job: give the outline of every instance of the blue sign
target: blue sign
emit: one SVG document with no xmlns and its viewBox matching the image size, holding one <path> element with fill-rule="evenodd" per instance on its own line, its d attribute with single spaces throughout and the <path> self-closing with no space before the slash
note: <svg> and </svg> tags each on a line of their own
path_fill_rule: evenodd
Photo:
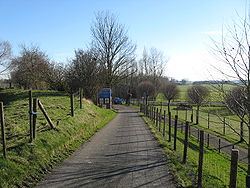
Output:
<svg viewBox="0 0 250 188">
<path fill-rule="evenodd" d="M 111 89 L 109 88 L 106 88 L 102 89 L 98 95 L 99 98 L 110 98 L 111 96 Z"/>
</svg>

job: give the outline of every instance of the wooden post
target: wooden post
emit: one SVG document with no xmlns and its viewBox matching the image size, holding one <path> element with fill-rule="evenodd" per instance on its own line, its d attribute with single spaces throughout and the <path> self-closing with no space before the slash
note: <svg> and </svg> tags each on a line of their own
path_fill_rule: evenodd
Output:
<svg viewBox="0 0 250 188">
<path fill-rule="evenodd" d="M 71 94 L 70 98 L 71 108 L 71 116 L 74 117 L 74 94 Z"/>
<path fill-rule="evenodd" d="M 202 176 L 203 162 L 204 146 L 204 131 L 202 130 L 200 130 L 200 140 L 199 144 L 200 142 L 199 149 L 199 158 L 198 173 L 198 188 L 202 188 Z"/>
<path fill-rule="evenodd" d="M 79 93 L 80 97 L 79 95 L 80 99 L 80 109 L 82 109 L 82 103 L 83 89 L 81 88 L 79 89 Z"/>
<path fill-rule="evenodd" d="M 210 113 L 208 113 L 208 120 L 207 124 L 208 126 L 208 130 L 210 127 Z"/>
<path fill-rule="evenodd" d="M 168 120 L 169 126 L 169 137 L 168 141 L 171 142 L 171 112 L 169 112 L 169 122 Z"/>
<path fill-rule="evenodd" d="M 33 117 L 32 113 L 32 109 L 33 111 L 32 106 L 32 101 L 33 103 L 32 98 L 32 92 L 30 89 L 29 94 L 29 118 L 30 132 L 30 142 L 33 142 L 33 127 L 32 122 L 33 124 L 32 115 Z"/>
<path fill-rule="evenodd" d="M 6 141 L 5 128 L 4 115 L 3 102 L 0 102 L 0 116 L 1 126 L 2 138 L 3 152 L 3 156 L 5 159 L 7 154 Z"/>
<path fill-rule="evenodd" d="M 210 137 L 209 139 L 210 136 L 208 132 L 207 137 L 207 147 L 209 147 Z"/>
<path fill-rule="evenodd" d="M 33 101 L 33 139 L 37 138 L 36 137 L 36 126 L 37 112 L 37 98 L 34 98 Z"/>
<path fill-rule="evenodd" d="M 218 148 L 220 154 L 221 146 L 221 139 L 217 140 L 219 141 L 218 144 L 219 145 Z"/>
<path fill-rule="evenodd" d="M 243 142 L 244 138 L 244 126 L 243 122 L 240 122 L 240 142 Z"/>
<path fill-rule="evenodd" d="M 161 132 L 161 128 L 162 116 L 162 109 L 160 109 L 159 116 L 159 132 Z"/>
<path fill-rule="evenodd" d="M 187 112 L 188 112 L 186 108 L 185 115 L 185 121 L 187 121 Z"/>
<path fill-rule="evenodd" d="M 189 130 L 188 126 L 189 128 L 189 124 L 190 123 L 186 122 L 185 127 L 185 135 L 184 144 L 183 159 L 183 163 L 185 164 L 187 159 L 187 155 L 188 141 L 188 128 Z"/>
<path fill-rule="evenodd" d="M 177 127 L 178 117 L 179 116 L 175 115 L 174 129 L 174 148 L 172 149 L 176 150 L 177 140 Z"/>
<path fill-rule="evenodd" d="M 237 175 L 238 159 L 238 155 L 239 151 L 236 149 L 232 149 L 231 158 L 231 164 L 230 177 L 230 181 L 229 188 L 236 188 L 237 179 Z"/>
<path fill-rule="evenodd" d="M 192 123 L 193 121 L 193 110 L 192 108 L 191 116 L 190 119 Z"/>
<path fill-rule="evenodd" d="M 154 124 L 156 124 L 155 117 L 155 110 L 156 110 L 154 106 Z"/>
<path fill-rule="evenodd" d="M 156 112 L 156 126 L 158 129 L 158 123 L 159 117 L 158 119 L 159 114 L 158 116 L 159 112 L 159 109 L 157 107 Z"/>
<path fill-rule="evenodd" d="M 163 129 L 163 135 L 165 138 L 166 132 L 166 110 L 164 110 L 164 116 Z"/>
<path fill-rule="evenodd" d="M 38 102 L 38 105 L 39 107 L 46 119 L 52 129 L 56 129 L 54 125 L 53 124 L 53 123 L 49 117 L 42 104 L 40 101 L 41 100 L 36 101 Z"/>
</svg>

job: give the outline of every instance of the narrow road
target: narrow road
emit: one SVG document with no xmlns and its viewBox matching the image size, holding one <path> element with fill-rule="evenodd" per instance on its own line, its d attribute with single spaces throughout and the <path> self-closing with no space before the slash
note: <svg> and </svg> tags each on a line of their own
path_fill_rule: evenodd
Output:
<svg viewBox="0 0 250 188">
<path fill-rule="evenodd" d="M 114 119 L 100 131 L 88 142 L 81 147 L 71 156 L 49 174 L 47 176 L 44 181 L 40 182 L 37 187 L 40 188 L 50 187 L 48 188 L 65 187 L 69 188 L 78 187 L 84 187 L 99 188 L 97 187 L 118 188 L 120 187 L 129 188 L 148 187 L 149 188 L 155 187 L 174 188 L 175 186 L 168 171 L 167 161 L 145 122 L 139 117 L 134 109 L 124 106 L 118 106 L 119 112 L 116 118 Z"/>
</svg>

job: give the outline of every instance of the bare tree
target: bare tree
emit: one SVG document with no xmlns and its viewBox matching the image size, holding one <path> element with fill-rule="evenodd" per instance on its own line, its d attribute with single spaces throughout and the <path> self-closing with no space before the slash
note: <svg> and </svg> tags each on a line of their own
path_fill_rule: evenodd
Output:
<svg viewBox="0 0 250 188">
<path fill-rule="evenodd" d="M 160 79 L 163 75 L 163 71 L 165 66 L 168 61 L 168 59 L 164 57 L 163 53 L 157 49 L 152 47 L 149 51 L 148 51 L 145 47 L 142 56 L 142 57 L 139 61 L 139 76 L 140 76 L 142 80 L 149 80 L 155 85 L 157 90 L 160 88 Z"/>
<path fill-rule="evenodd" d="M 227 29 L 228 33 L 222 35 L 221 42 L 213 41 L 214 45 L 213 50 L 214 54 L 219 58 L 221 65 L 216 69 L 223 77 L 223 79 L 227 81 L 238 80 L 238 84 L 234 85 L 240 85 L 240 90 L 240 91 L 244 93 L 240 98 L 236 92 L 239 88 L 233 91 L 228 95 L 227 91 L 224 89 L 223 85 L 219 85 L 218 89 L 223 93 L 225 97 L 225 101 L 229 110 L 239 117 L 241 121 L 247 125 L 248 129 L 249 136 L 246 142 L 248 146 L 248 167 L 246 181 L 247 182 L 246 187 L 250 188 L 250 102 L 249 104 L 250 98 L 250 43 L 249 39 L 250 31 L 250 24 L 248 18 L 243 19 L 239 18 L 238 23 Z M 239 106 L 236 111 L 235 105 Z M 239 113 L 239 108 L 242 113 Z"/>
<path fill-rule="evenodd" d="M 92 48 L 96 50 L 99 54 L 97 60 L 100 62 L 105 73 L 105 81 L 106 87 L 112 87 L 121 80 L 128 76 L 126 73 L 128 69 L 130 69 L 135 58 L 135 54 L 134 54 L 136 47 L 129 39 L 127 32 L 124 26 L 118 23 L 117 18 L 112 14 L 108 12 L 99 12 L 96 16 L 95 20 L 91 28 L 92 36 L 93 37 L 92 44 Z"/>
<path fill-rule="evenodd" d="M 71 91 L 76 91 L 80 88 L 83 88 L 84 97 L 94 100 L 97 93 L 97 91 L 102 85 L 102 74 L 99 63 L 98 62 L 96 58 L 96 56 L 93 52 L 93 50 L 84 51 L 79 49 L 80 50 L 75 51 L 75 56 L 74 58 L 69 65 L 67 69 L 66 78 L 68 84 Z"/>
<path fill-rule="evenodd" d="M 50 61 L 48 57 L 39 47 L 35 46 L 31 46 L 30 48 L 23 45 L 21 48 L 20 56 L 17 57 L 12 59 L 11 64 L 12 71 L 11 74 L 11 78 L 14 82 L 20 86 L 25 88 L 26 89 L 47 89 L 48 85 L 46 76 L 49 71 L 49 63 Z"/>
<path fill-rule="evenodd" d="M 55 90 L 61 91 L 65 91 L 69 89 L 68 88 L 65 77 L 66 77 L 66 69 L 64 65 L 59 63 L 51 62 L 49 66 L 49 70 L 46 75 L 46 79 L 49 85 L 49 88 Z"/>
<path fill-rule="evenodd" d="M 9 42 L 5 41 L 0 41 L 0 66 L 2 69 L 1 71 L 0 69 L 0 74 L 3 74 L 9 67 L 9 63 L 8 61 L 11 55 L 11 46 Z"/>
<path fill-rule="evenodd" d="M 187 93 L 187 97 L 190 102 L 196 105 L 197 108 L 196 113 L 196 124 L 199 124 L 199 113 L 200 107 L 205 101 L 209 96 L 210 92 L 206 87 L 199 85 L 195 85 L 193 86 L 189 88 L 188 87 Z"/>
<path fill-rule="evenodd" d="M 165 97 L 168 101 L 168 114 L 170 111 L 170 104 L 171 100 L 175 99 L 178 95 L 180 91 L 177 86 L 176 83 L 168 81 L 167 82 L 163 82 L 161 87 L 161 91 L 164 95 Z"/>
<path fill-rule="evenodd" d="M 144 81 L 140 83 L 137 88 L 137 95 L 138 99 L 140 97 L 145 97 L 143 98 L 147 100 L 145 101 L 147 105 L 148 98 L 150 95 L 152 98 L 155 94 L 155 86 L 149 81 Z"/>
</svg>

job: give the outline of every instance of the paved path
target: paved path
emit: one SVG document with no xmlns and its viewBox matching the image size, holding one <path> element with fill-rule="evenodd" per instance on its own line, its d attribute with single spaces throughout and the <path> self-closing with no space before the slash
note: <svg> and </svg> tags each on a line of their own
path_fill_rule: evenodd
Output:
<svg viewBox="0 0 250 188">
<path fill-rule="evenodd" d="M 52 188 L 57 187 L 65 187 L 69 188 L 78 187 L 91 187 L 96 188 L 100 187 L 104 188 L 121 187 L 128 188 L 149 187 L 147 188 L 157 187 L 174 188 L 175 186 L 172 181 L 172 178 L 168 171 L 167 162 L 162 152 L 154 138 L 150 132 L 149 128 L 133 109 L 125 106 L 119 106 L 119 112 L 116 118 L 112 121 L 99 132 L 87 143 L 81 147 L 71 156 L 49 174 L 44 181 L 40 182 L 37 187 L 41 188 L 46 187 Z"/>
</svg>

